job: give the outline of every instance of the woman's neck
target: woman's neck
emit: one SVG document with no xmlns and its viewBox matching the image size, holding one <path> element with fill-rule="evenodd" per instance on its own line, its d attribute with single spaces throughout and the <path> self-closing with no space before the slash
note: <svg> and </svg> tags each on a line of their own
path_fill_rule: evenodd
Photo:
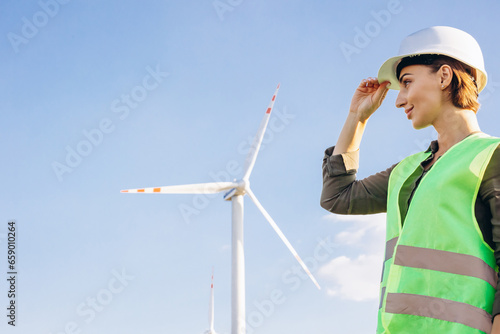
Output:
<svg viewBox="0 0 500 334">
<path fill-rule="evenodd" d="M 462 140 L 472 133 L 481 132 L 476 115 L 473 111 L 469 110 L 454 108 L 450 108 L 441 112 L 441 117 L 435 121 L 433 125 L 438 134 L 439 151 L 445 152 L 454 145 Z"/>
</svg>

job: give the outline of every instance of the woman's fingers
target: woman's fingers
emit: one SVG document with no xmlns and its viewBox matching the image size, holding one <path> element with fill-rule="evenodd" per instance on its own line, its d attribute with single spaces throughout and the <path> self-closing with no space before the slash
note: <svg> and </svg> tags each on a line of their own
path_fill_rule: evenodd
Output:
<svg viewBox="0 0 500 334">
<path fill-rule="evenodd" d="M 374 98 L 377 100 L 383 101 L 388 91 L 389 85 L 390 87 L 390 82 L 388 81 L 386 81 L 378 85 L 377 90 L 374 95 Z"/>
<path fill-rule="evenodd" d="M 385 84 L 383 87 L 382 84 L 381 84 L 379 88 L 377 90 L 374 95 L 374 99 L 378 105 L 379 106 L 382 104 L 387 94 L 389 89 L 386 87 L 390 84 Z"/>
<path fill-rule="evenodd" d="M 389 80 L 380 84 L 377 83 L 377 88 L 375 92 L 374 90 L 373 97 L 373 102 L 377 107 L 377 108 L 381 105 L 385 98 L 388 92 L 388 87 L 390 84 Z"/>
<path fill-rule="evenodd" d="M 377 78 L 369 77 L 362 80 L 359 85 L 355 92 L 351 101 L 350 112 L 356 113 L 361 120 L 365 120 L 369 118 L 381 104 L 386 96 L 388 90 L 387 85 L 388 87 L 389 82 L 379 83 Z"/>
<path fill-rule="evenodd" d="M 360 83 L 359 87 L 361 88 L 363 87 L 376 88 L 380 85 L 377 78 L 369 77 L 367 78 L 362 80 Z"/>
</svg>

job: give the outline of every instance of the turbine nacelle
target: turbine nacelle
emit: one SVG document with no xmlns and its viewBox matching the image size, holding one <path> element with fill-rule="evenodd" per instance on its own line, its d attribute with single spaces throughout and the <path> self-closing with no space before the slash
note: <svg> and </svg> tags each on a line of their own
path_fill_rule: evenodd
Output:
<svg viewBox="0 0 500 334">
<path fill-rule="evenodd" d="M 247 191 L 248 188 L 249 190 L 249 184 L 250 184 L 249 180 L 241 179 L 243 180 L 235 181 L 237 180 L 233 181 L 237 184 L 235 188 L 230 189 L 229 191 L 224 194 L 223 199 L 227 201 L 231 200 L 233 196 L 241 195 L 245 195 Z"/>
</svg>

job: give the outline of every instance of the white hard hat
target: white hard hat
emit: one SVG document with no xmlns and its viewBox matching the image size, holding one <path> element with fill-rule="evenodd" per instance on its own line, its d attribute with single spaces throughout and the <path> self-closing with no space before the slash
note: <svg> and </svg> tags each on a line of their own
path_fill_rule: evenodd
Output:
<svg viewBox="0 0 500 334">
<path fill-rule="evenodd" d="M 426 54 L 435 54 L 448 56 L 468 65 L 477 70 L 477 76 L 476 80 L 479 92 L 485 87 L 487 80 L 487 74 L 485 69 L 483 56 L 479 45 L 473 37 L 464 31 L 455 28 L 444 26 L 436 26 L 424 29 L 407 36 L 402 42 L 399 51 L 399 55 L 388 59 L 380 68 L 378 74 L 378 79 L 380 83 L 390 80 L 391 84 L 389 88 L 399 90 L 399 82 L 396 76 L 396 69 L 401 59 L 405 57 Z"/>
</svg>

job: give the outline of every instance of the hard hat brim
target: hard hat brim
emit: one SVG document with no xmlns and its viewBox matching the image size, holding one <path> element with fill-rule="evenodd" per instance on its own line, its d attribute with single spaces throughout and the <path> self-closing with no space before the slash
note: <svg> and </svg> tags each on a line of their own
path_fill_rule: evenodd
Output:
<svg viewBox="0 0 500 334">
<path fill-rule="evenodd" d="M 454 56 L 450 55 L 440 52 L 421 52 L 409 54 L 400 55 L 390 58 L 383 63 L 379 70 L 378 75 L 378 82 L 380 83 L 390 81 L 391 84 L 389 88 L 395 90 L 399 90 L 399 81 L 396 75 L 396 69 L 399 63 L 403 58 L 408 57 L 425 54 L 437 54 L 447 56 L 456 59 Z M 461 60 L 457 59 L 463 63 L 476 69 L 477 73 L 476 81 L 478 85 L 478 91 L 481 92 L 486 85 L 487 81 L 487 76 L 484 71 Z"/>
</svg>

